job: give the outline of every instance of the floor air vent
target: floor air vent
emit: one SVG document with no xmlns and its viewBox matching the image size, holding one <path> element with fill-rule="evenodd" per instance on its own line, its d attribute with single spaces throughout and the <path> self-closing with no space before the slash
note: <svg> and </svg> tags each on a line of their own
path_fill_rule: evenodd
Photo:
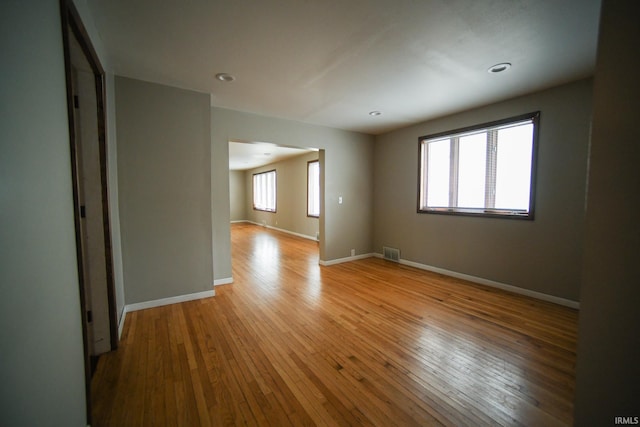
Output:
<svg viewBox="0 0 640 427">
<path fill-rule="evenodd" d="M 399 262 L 400 257 L 400 253 L 399 249 L 387 247 L 383 247 L 383 258 L 390 261 Z"/>
</svg>

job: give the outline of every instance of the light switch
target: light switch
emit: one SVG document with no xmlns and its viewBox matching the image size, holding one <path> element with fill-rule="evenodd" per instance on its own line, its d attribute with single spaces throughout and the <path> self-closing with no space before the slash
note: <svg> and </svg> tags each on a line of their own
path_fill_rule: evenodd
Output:
<svg viewBox="0 0 640 427">
<path fill-rule="evenodd" d="M 342 196 L 339 196 L 338 199 L 338 203 L 341 204 L 343 203 L 343 199 Z"/>
</svg>

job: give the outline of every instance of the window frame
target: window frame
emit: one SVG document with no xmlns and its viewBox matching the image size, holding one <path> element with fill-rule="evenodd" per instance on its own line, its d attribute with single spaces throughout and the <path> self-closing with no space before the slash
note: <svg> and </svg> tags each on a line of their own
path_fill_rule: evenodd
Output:
<svg viewBox="0 0 640 427">
<path fill-rule="evenodd" d="M 320 162 L 318 158 L 317 160 L 313 160 L 307 161 L 307 198 L 306 196 L 307 204 L 307 217 L 314 218 L 319 218 L 320 214 Z M 318 163 L 318 214 L 316 215 L 309 213 L 309 199 L 310 193 L 309 195 L 310 173 L 310 167 L 312 163 Z"/>
<path fill-rule="evenodd" d="M 252 174 L 252 201 L 253 209 L 257 211 L 273 213 L 277 213 L 277 172 L 276 168 L 271 170 L 265 171 Z M 255 177 L 259 175 L 265 175 L 273 172 L 274 176 L 274 206 L 273 210 L 269 209 L 265 209 L 256 207 L 255 200 L 256 192 Z"/>
<path fill-rule="evenodd" d="M 418 160 L 417 213 L 462 216 L 534 220 L 535 214 L 536 183 L 539 139 L 540 111 L 528 113 L 499 120 L 423 136 L 418 138 Z M 527 212 L 513 209 L 483 208 L 459 208 L 454 206 L 440 207 L 429 207 L 423 206 L 424 194 L 423 184 L 426 188 L 426 165 L 428 161 L 423 155 L 423 147 L 429 141 L 440 139 L 459 137 L 483 130 L 491 131 L 512 124 L 529 121 L 533 124 L 531 158 L 531 169 L 529 199 L 529 208 Z M 450 182 L 449 186 L 450 190 L 454 184 Z M 457 171 L 450 170 L 450 173 L 457 173 Z M 491 143 L 488 137 L 487 146 Z M 458 156 L 457 152 L 450 157 Z"/>
</svg>

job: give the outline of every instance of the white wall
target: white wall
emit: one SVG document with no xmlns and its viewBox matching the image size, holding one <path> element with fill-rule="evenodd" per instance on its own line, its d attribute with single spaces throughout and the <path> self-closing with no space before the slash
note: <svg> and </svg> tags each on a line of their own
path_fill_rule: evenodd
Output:
<svg viewBox="0 0 640 427">
<path fill-rule="evenodd" d="M 77 272 L 69 140 L 61 24 L 59 0 L 23 1 L 0 1 L 0 51 L 3 57 L 0 74 L 0 276 L 1 293 L 0 310 L 0 426 L 86 426 L 84 366 L 79 291 Z"/>
<path fill-rule="evenodd" d="M 127 305 L 213 290 L 211 211 L 210 148 L 210 124 L 209 95 L 116 76 L 116 103 L 117 125 L 119 202 L 122 237 L 123 263 Z"/>
<path fill-rule="evenodd" d="M 640 34 L 640 3 L 634 0 L 604 0 L 602 8 L 598 56 L 594 81 L 594 105 L 586 225 L 584 265 L 581 298 L 576 387 L 575 426 L 615 425 L 615 417 L 635 417 L 636 425 L 640 416 L 640 271 L 640 227 L 638 221 L 640 206 L 640 129 L 638 125 L 638 113 L 640 109 L 640 86 L 638 82 Z"/>
<path fill-rule="evenodd" d="M 591 81 L 578 82 L 465 112 L 418 124 L 377 137 L 375 146 L 374 211 L 374 250 L 381 254 L 383 246 L 400 248 L 402 259 L 574 301 L 578 301 L 581 273 L 587 155 L 591 109 Z M 499 218 L 488 218 L 417 213 L 418 175 L 418 139 L 423 136 L 507 118 L 541 110 L 536 187 L 535 220 L 531 221 Z"/>
</svg>

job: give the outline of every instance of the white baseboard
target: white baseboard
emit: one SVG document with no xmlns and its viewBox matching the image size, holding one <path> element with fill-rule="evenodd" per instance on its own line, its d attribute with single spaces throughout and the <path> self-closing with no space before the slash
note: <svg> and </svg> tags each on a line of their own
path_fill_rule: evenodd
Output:
<svg viewBox="0 0 640 427">
<path fill-rule="evenodd" d="M 214 287 L 217 286 L 234 283 L 233 282 L 233 277 L 227 277 L 229 278 L 215 279 L 214 282 Z"/>
<path fill-rule="evenodd" d="M 119 335 L 121 337 L 127 313 L 140 310 L 162 306 L 183 302 L 207 298 L 215 296 L 215 290 L 212 290 L 183 295 L 149 301 L 125 305 L 121 318 L 119 326 Z"/>
<path fill-rule="evenodd" d="M 358 260 L 368 258 L 375 256 L 375 254 L 368 253 L 370 254 L 364 254 L 346 257 L 344 258 L 330 260 L 326 261 L 322 260 L 319 261 L 319 264 L 323 266 L 329 266 L 344 263 Z"/>
<path fill-rule="evenodd" d="M 283 229 L 276 227 L 262 224 L 247 220 L 248 221 L 237 221 L 240 222 L 245 222 L 277 231 L 278 231 L 289 234 L 306 239 L 314 241 L 318 241 L 315 236 L 310 236 L 295 232 L 289 230 Z"/>
<path fill-rule="evenodd" d="M 125 306 L 125 311 L 130 312 L 150 308 L 173 304 L 183 302 L 201 299 L 215 296 L 215 290 L 211 289 L 213 290 L 204 291 L 190 294 L 182 295 L 160 299 L 149 301 L 131 304 Z"/>
<path fill-rule="evenodd" d="M 541 300 L 554 303 L 574 309 L 579 309 L 580 303 L 575 301 L 518 287 L 487 279 L 436 267 L 407 260 L 400 259 L 398 263 L 405 265 L 424 270 L 433 272 L 492 287 L 527 296 Z M 378 258 L 383 258 L 382 254 L 377 253 L 373 255 Z"/>
</svg>

